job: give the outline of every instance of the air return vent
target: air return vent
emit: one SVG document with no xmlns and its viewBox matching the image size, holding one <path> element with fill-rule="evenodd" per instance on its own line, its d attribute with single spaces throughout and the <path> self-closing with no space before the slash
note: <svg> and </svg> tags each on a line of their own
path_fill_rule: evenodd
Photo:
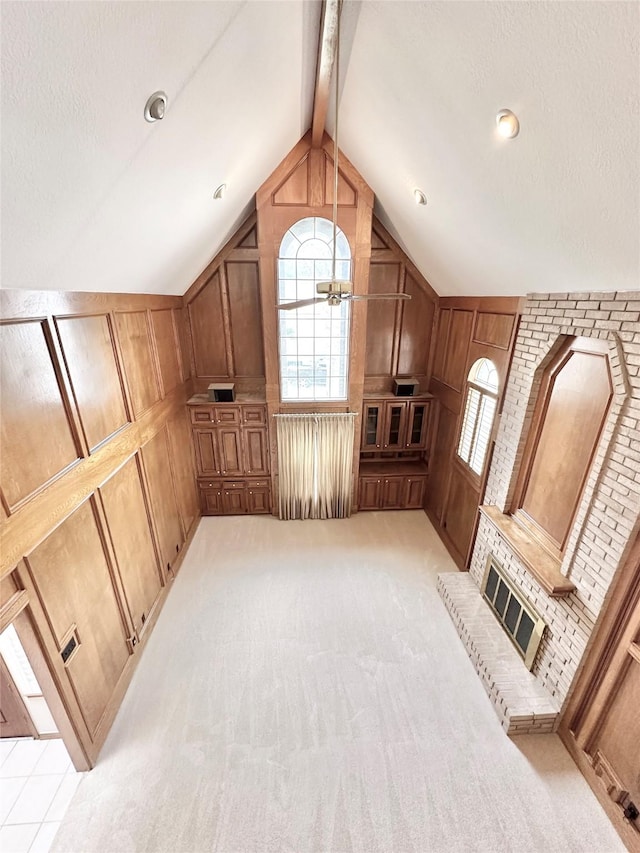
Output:
<svg viewBox="0 0 640 853">
<path fill-rule="evenodd" d="M 487 566 L 481 592 L 524 661 L 526 667 L 531 670 L 545 627 L 544 622 L 525 598 L 511 583 L 506 577 L 504 571 L 491 554 L 487 562 Z"/>
</svg>

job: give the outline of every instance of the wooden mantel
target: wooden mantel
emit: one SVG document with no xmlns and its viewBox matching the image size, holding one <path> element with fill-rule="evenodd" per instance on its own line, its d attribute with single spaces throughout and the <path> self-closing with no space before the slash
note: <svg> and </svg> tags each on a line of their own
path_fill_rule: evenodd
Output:
<svg viewBox="0 0 640 853">
<path fill-rule="evenodd" d="M 537 542 L 509 515 L 503 513 L 495 506 L 486 505 L 480 507 L 480 512 L 495 528 L 508 545 L 546 592 L 553 597 L 566 596 L 575 590 L 575 585 L 561 573 L 559 561 Z"/>
</svg>

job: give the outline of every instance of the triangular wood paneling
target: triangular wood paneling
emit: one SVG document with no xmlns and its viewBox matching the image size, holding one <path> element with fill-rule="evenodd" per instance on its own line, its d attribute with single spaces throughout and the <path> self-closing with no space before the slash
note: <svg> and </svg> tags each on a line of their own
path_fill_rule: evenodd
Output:
<svg viewBox="0 0 640 853">
<path fill-rule="evenodd" d="M 255 225 L 249 232 L 246 236 L 238 245 L 241 248 L 258 248 L 257 233 L 257 228 Z"/>
<path fill-rule="evenodd" d="M 355 188 L 347 179 L 340 168 L 338 179 L 338 206 L 344 206 L 355 207 L 357 202 L 357 192 Z M 334 160 L 325 152 L 325 158 L 324 204 L 333 204 L 334 170 Z"/>
<path fill-rule="evenodd" d="M 390 248 L 386 242 L 383 239 L 377 232 L 374 225 L 374 228 L 372 229 L 371 248 L 374 249 L 386 249 Z"/>
<path fill-rule="evenodd" d="M 309 203 L 308 195 L 309 193 L 309 172 L 308 153 L 294 170 L 276 190 L 273 195 L 273 205 L 305 205 Z"/>
</svg>

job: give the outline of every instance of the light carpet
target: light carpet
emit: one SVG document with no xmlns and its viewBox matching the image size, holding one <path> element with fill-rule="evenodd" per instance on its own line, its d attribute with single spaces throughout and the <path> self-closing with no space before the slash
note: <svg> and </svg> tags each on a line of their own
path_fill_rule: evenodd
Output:
<svg viewBox="0 0 640 853">
<path fill-rule="evenodd" d="M 154 853 L 312 853 L 440 853 L 462 851 L 573 851 L 601 853 L 625 849 L 557 736 L 523 736 L 512 741 L 504 734 L 436 591 L 436 573 L 455 568 L 425 515 L 421 511 L 361 513 L 348 520 L 284 522 L 265 516 L 204 518 L 139 665 L 95 769 L 83 779 L 52 848 L 67 853 L 150 851 Z"/>
</svg>

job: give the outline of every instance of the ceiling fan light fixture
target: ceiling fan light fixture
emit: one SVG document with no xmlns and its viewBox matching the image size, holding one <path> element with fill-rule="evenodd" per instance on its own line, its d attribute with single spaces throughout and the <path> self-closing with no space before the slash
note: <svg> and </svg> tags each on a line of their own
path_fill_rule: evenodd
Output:
<svg viewBox="0 0 640 853">
<path fill-rule="evenodd" d="M 226 192 L 227 186 L 225 182 L 216 188 L 213 194 L 213 200 L 219 200 L 223 198 Z"/>
<path fill-rule="evenodd" d="M 505 139 L 515 138 L 518 134 L 520 129 L 519 119 L 511 110 L 505 109 L 498 112 L 496 117 L 497 133 Z"/>
<path fill-rule="evenodd" d="M 413 191 L 414 198 L 417 205 L 427 205 L 427 199 L 425 194 L 420 188 L 415 188 Z"/>
</svg>

